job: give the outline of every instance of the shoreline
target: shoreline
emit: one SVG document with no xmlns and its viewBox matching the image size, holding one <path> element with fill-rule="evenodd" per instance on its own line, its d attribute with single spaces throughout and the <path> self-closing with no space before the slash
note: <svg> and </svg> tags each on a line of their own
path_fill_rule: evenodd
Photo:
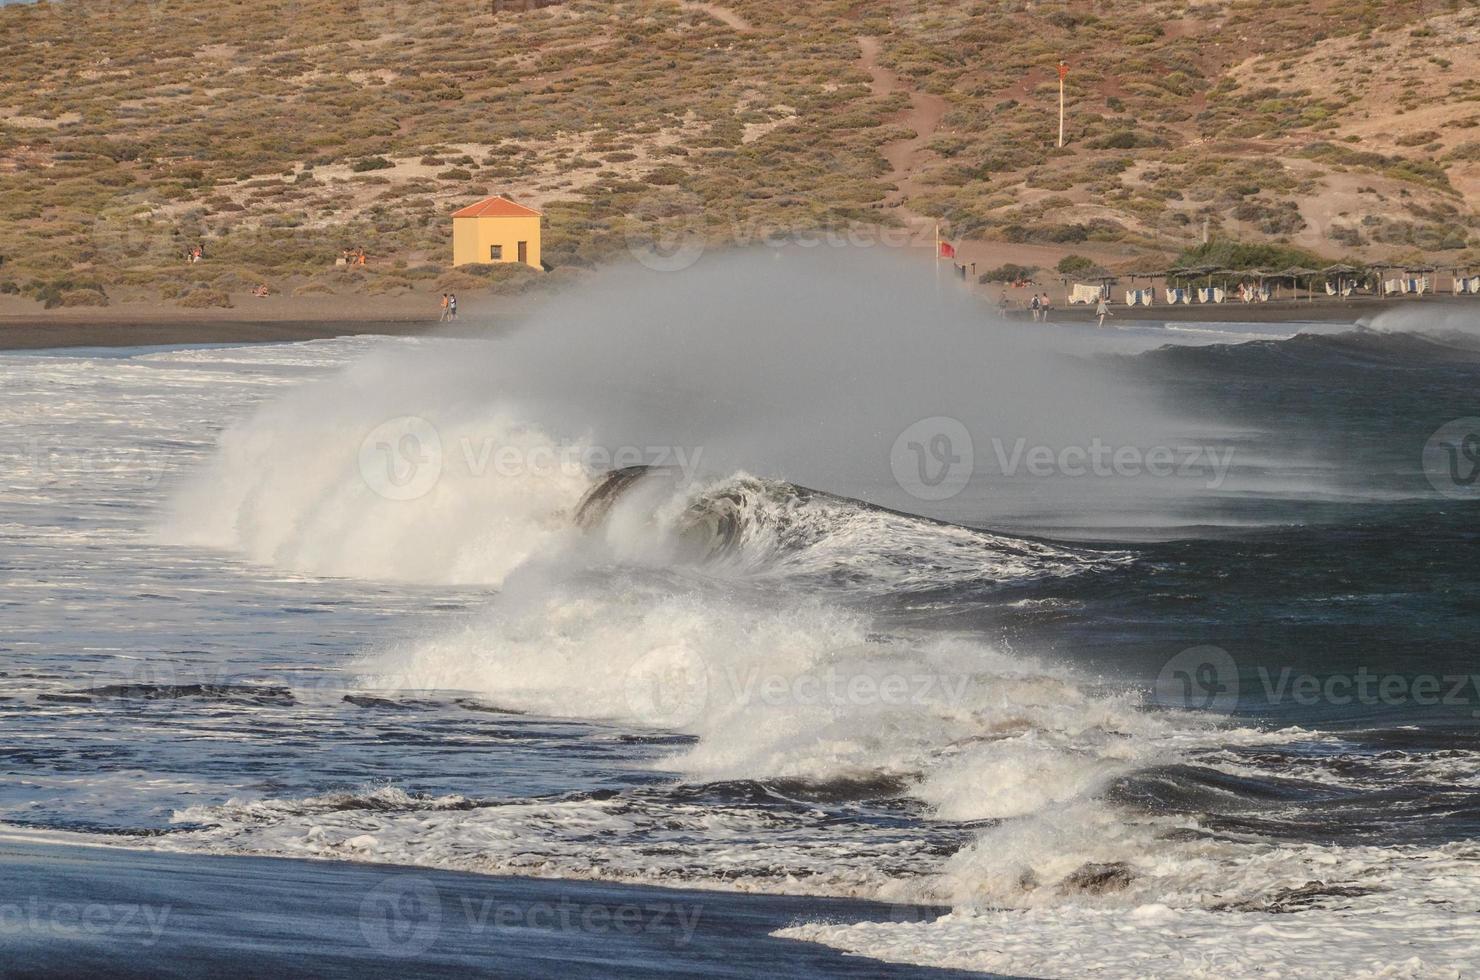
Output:
<svg viewBox="0 0 1480 980">
<path fill-rule="evenodd" d="M 463 319 L 449 325 L 434 318 L 402 316 L 357 317 L 308 315 L 260 319 L 211 317 L 185 313 L 128 311 L 117 313 L 0 315 L 0 351 L 300 342 L 356 335 L 414 336 L 436 331 L 447 336 L 474 336 L 498 329 L 485 310 L 470 309 Z M 1470 309 L 1480 315 L 1480 298 L 1433 295 L 1417 298 L 1365 298 L 1342 300 L 1276 300 L 1267 303 L 1136 307 L 1112 304 L 1113 323 L 1295 323 L 1308 322 L 1356 324 L 1365 317 L 1405 309 L 1421 310 Z M 1096 319 L 1092 306 L 1054 306 L 1046 323 L 1092 324 Z M 982 296 L 983 318 L 988 322 L 1034 323 L 1027 310 L 1013 305 L 1002 314 Z M 503 312 L 528 312 L 524 307 Z"/>
<path fill-rule="evenodd" d="M 21 833 L 0 838 L 0 867 L 6 872 L 5 927 L 0 930 L 0 958 L 15 975 L 31 977 L 283 976 L 304 975 L 361 980 L 384 977 L 697 975 L 831 977 L 929 977 L 964 980 L 989 974 L 894 964 L 841 952 L 828 946 L 770 935 L 799 922 L 929 921 L 949 909 L 848 899 L 818 899 L 600 882 L 489 875 L 412 866 L 260 856 L 184 853 L 46 840 L 49 835 Z"/>
<path fill-rule="evenodd" d="M 99 318 L 80 319 L 0 318 L 0 351 L 45 350 L 71 348 L 106 348 L 299 342 L 366 334 L 400 336 L 420 335 L 440 327 L 473 326 L 466 321 L 451 325 L 432 320 L 384 319 L 203 320 L 196 318 L 157 317 L 153 318 L 106 320 Z"/>
<path fill-rule="evenodd" d="M 0 297 L 0 351 L 76 348 L 150 347 L 298 342 L 356 335 L 412 336 L 439 330 L 445 335 L 476 335 L 492 331 L 529 314 L 541 297 L 528 294 L 509 296 L 477 294 L 466 297 L 458 322 L 442 323 L 436 298 L 378 297 L 360 295 L 295 297 L 277 296 L 232 308 L 193 310 L 157 303 L 128 303 L 107 307 L 41 309 L 36 303 L 17 304 L 12 297 Z"/>
<path fill-rule="evenodd" d="M 1362 318 L 1405 309 L 1436 311 L 1442 309 L 1470 309 L 1480 315 L 1480 300 L 1474 297 L 1427 296 L 1418 298 L 1394 298 L 1370 297 L 1343 300 L 1327 299 L 1323 300 L 1287 299 L 1258 303 L 1226 302 L 1222 304 L 1161 305 L 1131 307 L 1117 303 L 1111 305 L 1112 320 L 1125 322 L 1256 323 L 1358 323 Z M 1047 322 L 1092 323 L 1097 319 L 1092 305 L 1053 306 Z M 1006 312 L 1006 320 L 1033 322 L 1029 311 L 1013 305 Z"/>
</svg>

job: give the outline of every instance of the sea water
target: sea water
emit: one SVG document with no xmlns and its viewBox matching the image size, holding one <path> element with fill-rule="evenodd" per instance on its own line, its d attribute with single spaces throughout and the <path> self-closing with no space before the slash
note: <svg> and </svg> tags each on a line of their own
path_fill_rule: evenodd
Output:
<svg viewBox="0 0 1480 980">
<path fill-rule="evenodd" d="M 0 355 L 3 724 L 0 820 L 138 848 L 296 856 L 951 905 L 949 917 L 846 925 L 804 922 L 782 933 L 883 959 L 1044 976 L 1459 975 L 1480 958 L 1476 642 L 1475 504 L 1465 439 L 1480 370 L 1475 314 L 1432 306 L 1363 326 L 1135 325 L 1103 332 L 1003 323 L 890 263 L 735 256 L 671 280 L 604 277 L 487 340 L 365 338 L 229 348 Z"/>
</svg>

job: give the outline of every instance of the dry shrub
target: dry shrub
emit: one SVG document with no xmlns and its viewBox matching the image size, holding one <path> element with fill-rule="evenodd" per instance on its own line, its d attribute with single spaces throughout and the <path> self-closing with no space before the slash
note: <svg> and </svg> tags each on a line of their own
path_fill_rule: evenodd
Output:
<svg viewBox="0 0 1480 980">
<path fill-rule="evenodd" d="M 109 299 L 102 291 L 91 289 L 77 289 L 64 292 L 60 297 L 59 305 L 63 307 L 105 307 L 109 305 Z"/>
<path fill-rule="evenodd" d="M 213 307 L 226 308 L 231 308 L 233 304 L 229 295 L 223 291 L 212 289 L 195 289 L 184 294 L 178 301 L 178 305 L 187 308 L 209 308 Z"/>
</svg>

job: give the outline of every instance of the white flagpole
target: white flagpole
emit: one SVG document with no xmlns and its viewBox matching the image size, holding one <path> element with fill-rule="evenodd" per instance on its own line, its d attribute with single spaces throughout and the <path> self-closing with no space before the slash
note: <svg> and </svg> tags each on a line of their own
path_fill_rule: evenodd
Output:
<svg viewBox="0 0 1480 980">
<path fill-rule="evenodd" d="M 1065 79 L 1067 72 L 1067 66 L 1061 61 L 1058 68 L 1060 86 L 1059 99 L 1059 123 L 1058 148 L 1064 147 L 1065 112 Z"/>
</svg>

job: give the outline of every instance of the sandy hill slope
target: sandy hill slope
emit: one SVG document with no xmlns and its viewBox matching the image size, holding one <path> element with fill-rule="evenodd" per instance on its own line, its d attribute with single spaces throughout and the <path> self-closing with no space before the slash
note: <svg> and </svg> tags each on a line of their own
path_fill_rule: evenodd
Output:
<svg viewBox="0 0 1480 980">
<path fill-rule="evenodd" d="M 925 0 L 526 2 L 519 0 L 269 0 L 258 2 L 115 0 L 0 7 L 0 290 L 71 306 L 152 298 L 197 307 L 226 304 L 258 282 L 297 295 L 420 295 L 443 287 L 520 289 L 539 276 L 513 268 L 449 272 L 451 210 L 500 192 L 547 211 L 546 258 L 563 276 L 656 238 L 701 234 L 717 243 L 745 245 L 820 227 L 846 240 L 929 243 L 938 222 L 949 237 L 1043 260 L 1072 251 L 1109 263 L 1170 256 L 1207 236 L 1290 243 L 1330 258 L 1470 261 L 1480 240 L 1475 204 L 1480 168 L 1480 13 L 1473 4 L 1295 2 L 944 2 Z M 1056 148 L 1058 59 L 1069 62 L 1067 146 Z M 335 268 L 341 249 L 362 245 L 372 256 L 366 268 Z M 208 261 L 188 266 L 182 256 L 200 242 Z"/>
</svg>

